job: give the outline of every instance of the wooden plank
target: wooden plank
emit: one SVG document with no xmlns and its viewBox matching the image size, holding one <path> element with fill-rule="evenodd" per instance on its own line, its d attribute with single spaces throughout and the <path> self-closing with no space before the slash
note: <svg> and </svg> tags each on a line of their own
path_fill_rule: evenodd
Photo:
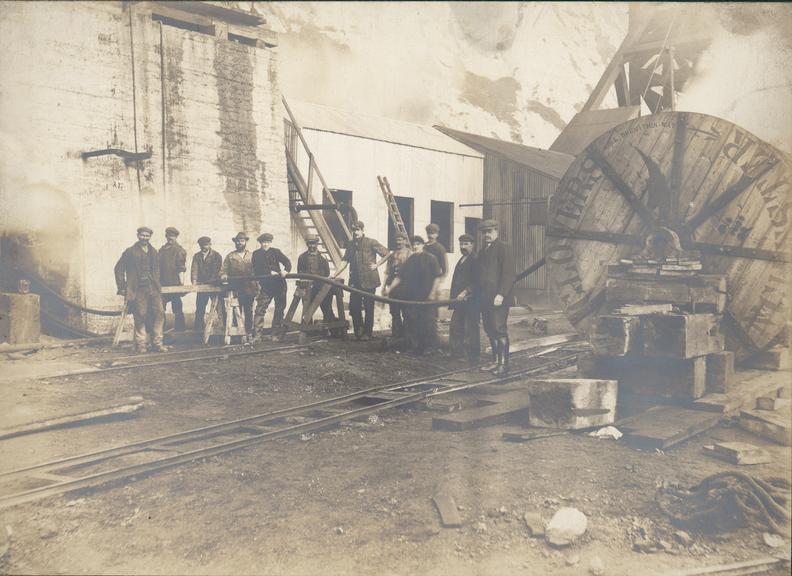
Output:
<svg viewBox="0 0 792 576">
<path fill-rule="evenodd" d="M 82 424 L 115 415 L 130 414 L 144 408 L 143 399 L 139 397 L 132 397 L 132 403 L 113 406 L 105 409 L 92 411 L 39 421 L 0 430 L 0 440 L 36 433 L 63 427 Z"/>
<path fill-rule="evenodd" d="M 564 430 L 542 429 L 543 430 L 509 431 L 504 431 L 501 438 L 505 441 L 520 443 L 538 439 L 568 435 L 570 434 L 570 430 Z"/>
<path fill-rule="evenodd" d="M 223 287 L 211 284 L 199 284 L 195 285 L 169 286 L 161 286 L 161 294 L 184 294 L 193 292 L 197 293 L 222 294 L 228 291 L 228 289 Z"/>
<path fill-rule="evenodd" d="M 694 401 L 690 408 L 719 412 L 729 415 L 737 413 L 741 409 L 753 409 L 756 405 L 756 399 L 762 396 L 776 396 L 786 385 L 789 376 L 784 373 L 749 371 L 736 371 L 735 376 L 735 385 L 725 393 L 709 393 Z"/>
<path fill-rule="evenodd" d="M 641 343 L 640 339 L 641 319 L 635 316 L 613 315 L 602 315 L 592 319 L 589 329 L 589 338 L 594 354 L 610 356 L 624 356 L 638 349 Z"/>
<path fill-rule="evenodd" d="M 433 430 L 463 431 L 515 420 L 527 422 L 530 401 L 526 399 L 523 404 L 498 403 L 483 407 L 466 409 L 447 415 L 433 417 L 432 422 Z"/>
<path fill-rule="evenodd" d="M 649 315 L 641 318 L 643 337 L 643 354 L 648 357 L 657 357 L 687 359 L 723 351 L 724 347 L 724 339 L 720 331 L 718 317 L 712 314 L 666 314 L 662 315 Z"/>
<path fill-rule="evenodd" d="M 758 354 L 742 363 L 746 368 L 783 371 L 789 371 L 792 366 L 792 362 L 790 362 L 790 348 L 778 346 Z"/>
<path fill-rule="evenodd" d="M 652 314 L 661 314 L 673 312 L 673 304 L 626 304 L 615 309 L 613 313 L 624 315 L 630 315 L 634 316 Z"/>
<path fill-rule="evenodd" d="M 725 442 L 714 444 L 713 451 L 713 455 L 734 464 L 743 465 L 753 465 L 767 463 L 771 461 L 772 457 L 767 451 L 752 444 L 744 442 Z"/>
<path fill-rule="evenodd" d="M 588 353 L 578 356 L 578 373 L 585 378 L 611 379 L 619 381 L 619 394 L 641 395 L 680 401 L 690 401 L 701 397 L 705 394 L 706 378 L 706 358 L 702 357 L 684 360 L 635 356 L 615 357 L 598 356 Z"/>
<path fill-rule="evenodd" d="M 606 281 L 605 297 L 606 302 L 620 304 L 639 302 L 672 304 L 702 310 L 708 309 L 719 314 L 725 309 L 726 301 L 726 287 L 725 282 L 721 276 L 699 275 L 694 277 L 676 276 L 629 278 L 609 277 Z M 699 279 L 692 283 L 693 278 Z"/>
<path fill-rule="evenodd" d="M 734 378 L 735 370 L 734 366 L 735 362 L 735 354 L 731 351 L 724 351 L 706 355 L 706 392 L 725 393 L 731 388 Z"/>
<path fill-rule="evenodd" d="M 788 559 L 772 557 L 765 557 L 753 560 L 728 564 L 723 564 L 701 568 L 696 568 L 670 573 L 667 576 L 745 576 L 755 574 L 768 574 L 775 570 L 788 570 L 790 563 Z"/>
<path fill-rule="evenodd" d="M 442 492 L 433 496 L 433 501 L 437 509 L 440 516 L 441 526 L 449 528 L 457 528 L 462 526 L 462 521 L 456 504 L 451 496 L 444 492 Z"/>
<path fill-rule="evenodd" d="M 617 422 L 615 426 L 624 433 L 625 442 L 638 448 L 653 449 L 666 449 L 686 440 L 717 425 L 721 418 L 720 414 L 669 406 L 656 406 L 644 412 Z"/>
<path fill-rule="evenodd" d="M 740 427 L 760 436 L 786 446 L 792 445 L 792 430 L 790 427 L 790 418 L 789 411 L 772 412 L 753 410 L 741 410 L 740 414 L 739 423 Z"/>
</svg>

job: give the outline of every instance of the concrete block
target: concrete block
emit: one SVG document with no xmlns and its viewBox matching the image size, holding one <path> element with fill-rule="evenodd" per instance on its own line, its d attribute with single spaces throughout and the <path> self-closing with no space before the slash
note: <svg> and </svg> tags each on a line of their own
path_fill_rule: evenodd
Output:
<svg viewBox="0 0 792 576">
<path fill-rule="evenodd" d="M 32 294 L 1 293 L 0 298 L 0 342 L 6 342 L 10 344 L 21 344 L 38 343 L 40 336 L 40 304 L 39 295 Z"/>
<path fill-rule="evenodd" d="M 610 424 L 614 423 L 617 397 L 617 382 L 613 380 L 591 379 L 559 379 L 551 380 L 530 381 L 530 404 L 528 421 L 531 426 L 560 429 L 579 429 Z"/>
<path fill-rule="evenodd" d="M 640 348 L 640 329 L 641 325 L 640 318 L 636 316 L 616 315 L 603 315 L 593 319 L 589 328 L 589 339 L 594 353 L 598 355 L 613 356 L 624 356 Z"/>
<path fill-rule="evenodd" d="M 719 328 L 719 317 L 712 314 L 687 314 L 671 315 L 650 315 L 642 318 L 643 340 L 643 355 L 651 357 L 657 357 L 687 359 L 723 351 L 724 347 L 724 339 Z"/>
<path fill-rule="evenodd" d="M 767 411 L 751 410 L 742 410 L 740 413 L 739 424 L 742 428 L 762 437 L 786 446 L 792 445 L 792 432 L 788 410 L 771 412 Z"/>
<path fill-rule="evenodd" d="M 706 392 L 727 393 L 733 382 L 735 369 L 735 352 L 726 351 L 706 355 Z"/>
</svg>

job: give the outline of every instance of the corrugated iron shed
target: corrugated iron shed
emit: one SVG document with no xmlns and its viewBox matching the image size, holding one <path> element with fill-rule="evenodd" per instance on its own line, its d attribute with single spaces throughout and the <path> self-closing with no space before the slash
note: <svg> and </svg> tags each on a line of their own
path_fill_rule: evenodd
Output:
<svg viewBox="0 0 792 576">
<path fill-rule="evenodd" d="M 575 156 L 581 153 L 591 142 L 604 133 L 618 125 L 638 117 L 640 113 L 640 106 L 626 106 L 614 109 L 594 110 L 584 111 L 577 114 L 575 116 L 551 145 L 550 150 Z"/>
<path fill-rule="evenodd" d="M 431 127 L 375 116 L 357 113 L 322 105 L 290 100 L 289 104 L 293 111 L 297 122 L 305 129 L 341 134 L 356 137 L 471 157 L 482 158 L 482 154 L 452 138 L 439 133 Z"/>
<path fill-rule="evenodd" d="M 551 177 L 560 180 L 575 157 L 556 151 L 551 151 L 461 131 L 441 126 L 435 126 L 436 129 L 445 134 L 484 153 L 494 153 L 514 162 L 528 167 L 540 173 Z"/>
</svg>

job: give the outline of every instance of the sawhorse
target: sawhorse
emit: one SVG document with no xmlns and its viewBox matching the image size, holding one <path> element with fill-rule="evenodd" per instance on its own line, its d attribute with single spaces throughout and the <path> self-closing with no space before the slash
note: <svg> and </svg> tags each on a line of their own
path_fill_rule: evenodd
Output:
<svg viewBox="0 0 792 576">
<path fill-rule="evenodd" d="M 299 330 L 298 343 L 305 344 L 311 334 L 322 333 L 328 329 L 332 335 L 345 338 L 349 326 L 344 309 L 342 290 L 324 282 L 313 301 L 310 299 L 311 289 L 311 284 L 296 290 L 284 320 L 281 335 L 285 334 L 286 330 L 290 328 Z M 328 294 L 332 294 L 333 301 L 335 302 L 337 319 L 329 322 L 314 323 L 313 318 L 314 314 Z M 293 320 L 297 307 L 302 302 L 302 314 L 300 324 Z"/>
</svg>

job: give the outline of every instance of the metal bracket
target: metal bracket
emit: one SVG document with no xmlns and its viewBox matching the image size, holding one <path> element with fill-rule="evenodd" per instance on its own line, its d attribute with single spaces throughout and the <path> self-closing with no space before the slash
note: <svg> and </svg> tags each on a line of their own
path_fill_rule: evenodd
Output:
<svg viewBox="0 0 792 576">
<path fill-rule="evenodd" d="M 144 160 L 150 159 L 152 155 L 152 151 L 140 152 L 132 152 L 115 148 L 106 148 L 108 149 L 95 150 L 81 153 L 80 157 L 84 160 L 89 158 L 107 155 L 115 155 L 121 157 L 127 164 Z"/>
</svg>

